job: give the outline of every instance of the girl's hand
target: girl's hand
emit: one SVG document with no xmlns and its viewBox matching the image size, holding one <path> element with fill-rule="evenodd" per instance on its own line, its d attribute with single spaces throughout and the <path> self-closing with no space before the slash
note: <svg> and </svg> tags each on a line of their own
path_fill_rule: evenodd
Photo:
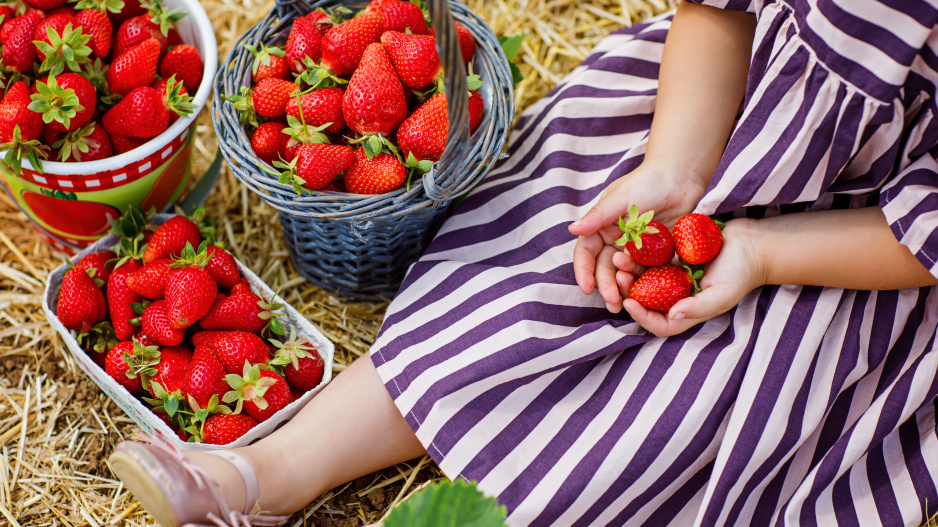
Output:
<svg viewBox="0 0 938 527">
<path fill-rule="evenodd" d="M 716 258 L 705 267 L 703 277 L 700 282 L 701 292 L 676 303 L 667 314 L 646 309 L 633 299 L 626 299 L 623 305 L 636 322 L 657 336 L 664 337 L 678 334 L 695 325 L 715 317 L 733 308 L 752 290 L 767 283 L 767 269 L 764 246 L 764 237 L 758 233 L 758 220 L 742 218 L 727 222 L 723 231 L 724 245 Z M 629 257 L 626 252 L 614 259 L 618 269 L 617 280 L 626 291 L 641 270 Z"/>
<path fill-rule="evenodd" d="M 616 269 L 612 257 L 624 249 L 614 243 L 623 235 L 618 226 L 619 217 L 628 217 L 628 210 L 631 205 L 637 206 L 641 212 L 654 211 L 656 220 L 670 226 L 681 216 L 692 211 L 703 195 L 706 179 L 678 173 L 673 170 L 653 165 L 646 162 L 627 175 L 615 181 L 604 190 L 595 206 L 580 220 L 570 225 L 569 232 L 580 237 L 575 245 L 573 262 L 576 279 L 583 293 L 589 295 L 597 286 L 610 312 L 617 313 L 621 310 L 624 296 L 616 282 Z"/>
</svg>

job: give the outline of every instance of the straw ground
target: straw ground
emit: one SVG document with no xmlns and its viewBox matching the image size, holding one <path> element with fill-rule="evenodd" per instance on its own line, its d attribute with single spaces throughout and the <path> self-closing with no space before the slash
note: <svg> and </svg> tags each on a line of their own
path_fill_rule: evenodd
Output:
<svg viewBox="0 0 938 527">
<path fill-rule="evenodd" d="M 0 524 L 26 527 L 55 526 L 154 525 L 153 521 L 115 480 L 105 461 L 116 443 L 137 431 L 132 422 L 78 370 L 59 337 L 46 322 L 41 307 L 45 276 L 63 261 L 37 238 L 26 220 L 4 193 L 0 193 L 0 476 Z M 236 255 L 289 300 L 337 344 L 336 371 L 367 352 L 379 328 L 387 303 L 351 303 L 307 283 L 293 271 L 284 245 L 276 212 L 262 203 L 225 171 L 207 204 L 210 215 L 220 222 L 219 236 Z M 546 93 L 558 80 L 584 58 L 595 43 L 613 30 L 674 7 L 668 0 L 471 0 L 470 5 L 483 14 L 499 35 L 527 34 L 517 61 L 526 79 L 516 88 L 519 111 Z M 442 474 L 426 457 L 370 475 L 324 495 L 295 516 L 290 525 L 357 526 L 378 520 L 400 499 Z M 222 57 L 226 56 L 237 37 L 272 7 L 272 0 L 202 0 L 214 25 Z M 206 112 L 197 126 L 195 173 L 203 173 L 214 154 L 217 144 Z"/>
</svg>

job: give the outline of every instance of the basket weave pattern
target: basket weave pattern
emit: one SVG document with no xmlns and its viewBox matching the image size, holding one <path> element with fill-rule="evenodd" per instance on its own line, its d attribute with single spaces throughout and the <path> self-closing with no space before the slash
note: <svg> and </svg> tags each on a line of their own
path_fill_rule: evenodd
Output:
<svg viewBox="0 0 938 527">
<path fill-rule="evenodd" d="M 431 0 L 427 2 L 436 34 L 447 94 L 467 94 L 465 73 L 452 20 L 457 20 L 472 32 L 477 42 L 472 71 L 484 81 L 480 92 L 486 105 L 482 121 L 475 133 L 469 137 L 467 97 L 448 97 L 449 138 L 442 159 L 407 191 L 404 187 L 386 194 L 370 195 L 314 191 L 298 196 L 289 184 L 282 184 L 258 166 L 262 161 L 252 152 L 251 141 L 233 108 L 220 96 L 239 94 L 241 86 L 250 86 L 253 57 L 244 44 L 281 45 L 285 43 L 294 19 L 320 7 L 344 6 L 360 10 L 365 2 L 286 0 L 240 38 L 226 62 L 221 64 L 216 78 L 211 117 L 222 152 L 237 179 L 279 211 L 290 256 L 299 273 L 312 282 L 352 297 L 394 296 L 408 267 L 416 260 L 437 229 L 453 199 L 471 189 L 487 173 L 502 151 L 513 116 L 512 76 L 499 43 L 491 29 L 459 0 Z"/>
</svg>

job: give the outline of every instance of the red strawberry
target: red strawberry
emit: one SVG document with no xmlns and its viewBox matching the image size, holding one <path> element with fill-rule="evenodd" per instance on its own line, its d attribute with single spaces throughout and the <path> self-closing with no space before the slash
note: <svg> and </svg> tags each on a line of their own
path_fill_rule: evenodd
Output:
<svg viewBox="0 0 938 527">
<path fill-rule="evenodd" d="M 31 103 L 29 86 L 23 81 L 16 81 L 7 91 L 0 105 L 0 143 L 12 142 L 14 129 L 18 126 L 23 141 L 39 140 L 43 127 L 42 115 L 27 108 Z"/>
<path fill-rule="evenodd" d="M 322 32 L 324 33 L 336 25 L 333 17 L 321 8 L 317 9 L 312 11 L 306 15 L 306 18 L 316 23 Z"/>
<path fill-rule="evenodd" d="M 156 371 L 153 367 L 159 360 L 160 352 L 156 346 L 144 347 L 138 340 L 119 342 L 110 349 L 105 360 L 105 370 L 111 377 L 132 394 L 143 391 L 143 385 Z"/>
<path fill-rule="evenodd" d="M 484 101 L 480 93 L 476 90 L 471 90 L 469 93 L 468 108 L 470 129 L 470 133 L 474 133 L 481 123 L 484 111 Z"/>
<path fill-rule="evenodd" d="M 125 0 L 122 8 L 117 12 L 109 12 L 108 15 L 111 20 L 114 27 L 118 27 L 125 21 L 133 17 L 142 15 L 147 13 L 148 9 L 140 0 Z"/>
<path fill-rule="evenodd" d="M 66 328 L 86 332 L 93 326 L 104 319 L 107 313 L 107 308 L 104 295 L 99 287 L 87 272 L 76 268 L 71 268 L 64 275 L 58 297 L 56 313 L 60 321 Z"/>
<path fill-rule="evenodd" d="M 194 247 L 198 247 L 201 235 L 199 226 L 194 222 L 185 216 L 177 215 L 168 219 L 155 230 L 144 252 L 143 259 L 146 264 L 162 258 L 178 257 L 188 244 Z"/>
<path fill-rule="evenodd" d="M 65 3 L 65 0 L 23 0 L 25 4 L 35 9 L 42 10 L 50 10 L 59 6 Z"/>
<path fill-rule="evenodd" d="M 116 31 L 114 44 L 116 56 L 122 54 L 133 47 L 150 38 L 156 39 L 160 46 L 160 56 L 167 51 L 168 43 L 168 33 L 173 23 L 179 20 L 182 14 L 175 10 L 171 12 L 164 12 L 159 2 L 153 2 L 148 5 L 150 13 L 132 17 L 123 22 Z"/>
<path fill-rule="evenodd" d="M 285 314 L 277 311 L 283 308 L 283 304 L 269 302 L 251 292 L 241 292 L 221 299 L 217 299 L 207 314 L 199 321 L 200 327 L 206 330 L 224 330 L 241 331 L 249 333 L 261 333 L 270 323 L 272 331 L 283 334 L 282 324 L 274 318 Z M 224 363 L 225 359 L 219 354 L 220 359 Z M 235 371 L 240 369 L 240 360 L 238 366 Z"/>
<path fill-rule="evenodd" d="M 87 332 L 80 332 L 75 340 L 87 354 L 100 368 L 104 369 L 107 352 L 116 344 L 119 343 L 111 325 L 107 320 L 95 325 Z"/>
<path fill-rule="evenodd" d="M 119 155 L 132 150 L 144 144 L 150 140 L 150 138 L 136 138 L 118 135 L 114 134 L 110 134 L 110 138 L 114 153 L 114 155 Z"/>
<path fill-rule="evenodd" d="M 400 127 L 397 135 L 400 148 L 405 157 L 412 153 L 416 159 L 438 161 L 446 147 L 448 130 L 448 122 L 446 94 L 438 93 L 414 111 Z M 482 98 L 477 91 L 471 91 L 469 101 L 470 131 L 474 131 L 473 124 L 477 127 L 481 119 L 483 108 Z"/>
<path fill-rule="evenodd" d="M 250 284 L 245 278 L 241 278 L 236 284 L 232 286 L 230 291 L 230 295 L 234 295 L 244 293 L 251 293 Z"/>
<path fill-rule="evenodd" d="M 692 281 L 686 270 L 676 265 L 670 264 L 653 267 L 647 270 L 633 283 L 627 295 L 648 309 L 666 313 L 680 300 L 691 295 Z"/>
<path fill-rule="evenodd" d="M 723 239 L 721 229 L 722 225 L 707 216 L 700 214 L 688 214 L 678 219 L 673 228 L 673 237 L 676 250 L 681 259 L 692 265 L 708 263 L 716 257 L 722 246 Z"/>
<path fill-rule="evenodd" d="M 38 92 L 31 96 L 30 109 L 43 115 L 43 120 L 52 130 L 64 133 L 70 132 L 79 128 L 90 122 L 96 108 L 97 94 L 95 89 L 91 83 L 81 75 L 74 73 L 63 73 L 56 76 L 51 76 L 36 83 L 35 88 Z"/>
<path fill-rule="evenodd" d="M 245 363 L 242 375 L 233 374 L 226 379 L 232 389 L 223 396 L 223 401 L 227 403 L 236 402 L 235 413 L 240 413 L 242 408 L 252 417 L 262 422 L 268 419 L 291 402 L 291 398 L 289 386 L 283 378 L 275 372 L 267 369 L 261 370 L 259 365 L 249 366 Z"/>
<path fill-rule="evenodd" d="M 207 262 L 208 257 L 206 253 L 202 252 L 196 255 L 194 250 L 187 248 L 184 258 L 175 262 L 174 267 L 183 266 L 170 275 L 167 281 L 165 289 L 165 299 L 167 303 L 167 310 L 171 326 L 178 329 L 184 329 L 195 323 L 211 309 L 217 294 L 217 285 L 211 274 L 204 267 Z"/>
<path fill-rule="evenodd" d="M 212 275 L 218 286 L 228 288 L 233 286 L 241 280 L 236 261 L 232 255 L 226 251 L 214 245 L 209 245 L 206 250 L 207 254 L 210 258 L 205 267 L 208 272 Z"/>
<path fill-rule="evenodd" d="M 369 160 L 363 147 L 354 151 L 354 162 L 346 171 L 344 177 L 345 184 L 349 192 L 360 194 L 380 194 L 394 190 L 401 186 L 407 180 L 407 171 L 403 164 L 393 154 L 381 153 Z"/>
<path fill-rule="evenodd" d="M 170 320 L 168 312 L 168 306 L 165 300 L 160 300 L 155 302 L 145 309 L 141 317 L 143 332 L 152 340 L 163 346 L 177 346 L 182 343 L 185 335 L 185 330 L 175 328 L 170 324 Z"/>
<path fill-rule="evenodd" d="M 413 34 L 418 35 L 426 35 L 430 32 L 426 23 L 423 12 L 420 8 L 410 2 L 397 0 L 398 1 L 389 1 L 381 3 L 377 10 L 381 16 L 385 32 L 392 31 L 404 33 L 408 31 Z"/>
<path fill-rule="evenodd" d="M 157 372 L 150 380 L 150 385 L 149 392 L 154 393 L 153 384 L 160 384 L 161 388 L 168 393 L 183 392 L 186 384 L 192 352 L 187 346 L 179 346 L 177 347 L 166 347 L 161 350 L 159 362 L 156 368 Z"/>
<path fill-rule="evenodd" d="M 343 113 L 349 128 L 360 134 L 377 133 L 390 134 L 407 118 L 407 107 L 401 82 L 386 52 L 381 44 L 370 44 L 364 54 L 360 66 L 353 75 L 344 96 Z"/>
<path fill-rule="evenodd" d="M 144 332 L 142 328 L 140 328 L 133 334 L 133 338 L 135 338 L 140 341 L 142 345 L 147 346 L 158 346 L 158 344 L 147 336 Z"/>
<path fill-rule="evenodd" d="M 147 86 L 136 87 L 122 100 L 104 115 L 102 123 L 109 134 L 133 137 L 150 138 L 155 137 L 167 129 L 169 122 L 169 116 L 171 111 L 181 115 L 191 113 L 192 106 L 190 97 L 178 93 L 182 86 L 179 82 L 168 96 L 161 95 L 160 90 Z"/>
<path fill-rule="evenodd" d="M 411 89 L 420 89 L 432 83 L 440 73 L 440 60 L 436 48 L 435 38 L 427 35 L 415 35 L 389 31 L 382 34 L 381 41 L 403 84 Z M 414 5 L 404 2 L 400 2 L 409 5 Z"/>
<path fill-rule="evenodd" d="M 128 288 L 145 298 L 156 300 L 163 299 L 166 285 L 169 278 L 176 270 L 170 266 L 173 260 L 166 258 L 160 258 L 128 274 L 126 278 L 126 284 Z"/>
<path fill-rule="evenodd" d="M 160 45 L 155 39 L 147 39 L 136 46 L 121 53 L 116 49 L 115 52 L 117 57 L 107 70 L 106 77 L 109 88 L 112 93 L 126 96 L 136 88 L 151 85 L 154 80 L 160 55 Z"/>
<path fill-rule="evenodd" d="M 365 13 L 332 28 L 323 35 L 321 46 L 322 57 L 321 64 L 333 71 L 336 75 L 341 76 L 349 75 L 357 69 L 366 49 L 370 44 L 378 42 L 384 26 L 378 13 Z"/>
<path fill-rule="evenodd" d="M 651 219 L 653 215 L 653 210 L 640 215 L 637 206 L 632 205 L 629 210 L 629 221 L 620 218 L 619 225 L 624 234 L 615 244 L 625 247 L 634 261 L 642 265 L 651 267 L 668 263 L 674 258 L 674 242 L 670 232 L 665 225 Z"/>
<path fill-rule="evenodd" d="M 0 4 L 0 44 L 2 44 L 2 33 L 3 35 L 2 27 L 16 16 L 16 8 L 19 7 L 15 4 Z"/>
<path fill-rule="evenodd" d="M 367 6 L 365 11 L 372 12 L 376 12 L 384 5 L 391 2 L 397 1 L 399 0 L 371 0 Z"/>
<path fill-rule="evenodd" d="M 225 445 L 234 442 L 255 427 L 259 422 L 255 419 L 247 415 L 241 414 L 212 414 L 206 419 L 203 429 L 202 442 L 206 444 Z"/>
<path fill-rule="evenodd" d="M 197 49 L 193 45 L 183 44 L 170 49 L 159 63 L 159 74 L 166 79 L 175 74 L 178 80 L 182 81 L 186 90 L 193 93 L 197 91 L 201 83 L 204 67 L 202 59 Z"/>
<path fill-rule="evenodd" d="M 293 93 L 299 90 L 299 86 L 293 82 L 276 78 L 268 78 L 260 81 L 256 86 L 253 92 L 252 99 L 253 108 L 259 115 L 269 118 L 276 118 L 284 115 L 287 104 Z"/>
<path fill-rule="evenodd" d="M 191 341 L 194 346 L 202 346 L 210 348 L 217 341 L 227 333 L 223 331 L 199 331 L 192 334 Z"/>
<path fill-rule="evenodd" d="M 37 57 L 36 47 L 33 43 L 35 28 L 45 16 L 41 10 L 35 10 L 9 21 L 4 27 L 8 32 L 3 42 L 3 48 L 0 54 L 0 64 L 18 72 L 31 72 Z"/>
<path fill-rule="evenodd" d="M 130 304 L 141 303 L 142 297 L 126 286 L 126 277 L 143 265 L 137 260 L 131 259 L 114 270 L 109 277 L 107 287 L 107 304 L 112 324 L 118 339 L 122 341 L 130 340 L 138 326 L 129 323 L 138 316 Z"/>
<path fill-rule="evenodd" d="M 290 74 L 291 70 L 283 49 L 278 47 L 271 47 L 261 44 L 261 48 L 259 49 L 249 44 L 243 46 L 250 51 L 255 57 L 252 66 L 252 78 L 255 84 L 266 78 L 278 78 L 286 80 L 290 78 Z"/>
<path fill-rule="evenodd" d="M 285 149 L 290 136 L 282 131 L 285 126 L 281 123 L 276 121 L 262 123 L 255 131 L 252 136 L 252 148 L 258 157 L 269 164 L 273 164 L 273 161 L 285 157 Z"/>
<path fill-rule="evenodd" d="M 36 48 L 38 58 L 43 61 L 40 67 L 40 71 L 47 72 L 51 75 L 57 75 L 67 69 L 73 72 L 81 72 L 83 64 L 90 62 L 89 57 L 92 53 L 92 49 L 88 46 L 91 36 L 83 32 L 77 19 L 71 14 L 62 13 L 50 16 L 39 23 L 34 29 L 33 42 Z"/>
<path fill-rule="evenodd" d="M 169 82 L 173 81 L 178 88 L 178 96 L 185 96 L 189 94 L 185 87 L 181 82 L 176 82 L 175 77 L 171 76 L 170 77 L 157 80 L 151 87 L 159 91 L 161 97 L 168 101 L 172 95 L 172 87 L 169 86 Z M 170 111 L 168 125 L 170 126 L 178 120 L 181 115 L 174 111 Z M 187 112 L 183 112 L 185 115 Z"/>
<path fill-rule="evenodd" d="M 297 341 L 295 331 L 291 329 L 291 335 L 289 340 L 282 344 L 276 340 L 272 341 L 277 350 L 271 364 L 284 366 L 283 370 L 285 379 L 291 388 L 303 392 L 311 390 L 320 384 L 323 376 L 324 364 L 317 350 L 309 343 L 304 340 Z"/>
<path fill-rule="evenodd" d="M 343 103 L 344 91 L 337 87 L 327 87 L 329 88 L 318 89 L 298 97 L 290 97 L 285 110 L 286 114 L 302 120 L 308 125 L 318 128 L 330 123 L 332 123 L 321 131 L 328 134 L 337 133 L 345 129 L 346 125 L 343 114 Z"/>
<path fill-rule="evenodd" d="M 354 157 L 351 149 L 345 146 L 316 143 L 301 144 L 294 160 L 288 165 L 282 165 L 287 168 L 280 176 L 280 182 L 285 183 L 291 183 L 299 195 L 301 191 L 301 186 L 310 190 L 317 190 L 322 189 L 352 164 Z"/>
<path fill-rule="evenodd" d="M 458 22 L 454 21 L 456 32 L 458 38 L 462 56 L 465 63 L 470 62 L 474 56 L 476 44 L 475 38 L 467 28 Z"/>
<path fill-rule="evenodd" d="M 50 17 L 59 14 L 66 14 L 74 17 L 77 13 L 75 7 L 68 5 L 61 5 L 61 6 L 54 8 L 50 10 L 44 10 L 47 17 Z"/>
<path fill-rule="evenodd" d="M 266 364 L 270 358 L 268 347 L 262 339 L 254 334 L 242 331 L 217 331 L 213 332 L 201 332 L 197 334 L 208 333 L 215 333 L 206 338 L 199 339 L 201 344 L 210 348 L 222 365 L 227 373 L 232 373 L 236 374 L 242 371 L 246 361 L 250 364 Z"/>
<path fill-rule="evenodd" d="M 294 73 L 301 73 L 307 69 L 303 63 L 305 58 L 309 57 L 312 62 L 319 62 L 321 55 L 321 42 L 324 36 L 316 22 L 306 17 L 299 17 L 294 20 L 285 48 L 285 56 L 286 62 Z"/>
<path fill-rule="evenodd" d="M 113 263 L 108 264 L 108 262 L 117 258 L 117 255 L 111 250 L 90 254 L 81 259 L 75 266 L 76 268 L 87 272 L 89 269 L 96 269 L 92 278 L 100 280 L 106 284 L 108 281 L 114 267 Z"/>
<path fill-rule="evenodd" d="M 196 344 L 190 363 L 190 367 L 186 382 L 185 393 L 198 404 L 199 408 L 207 408 L 213 396 L 219 401 L 230 388 L 225 380 L 225 371 L 221 364 L 210 349 Z"/>
<path fill-rule="evenodd" d="M 91 122 L 67 134 L 60 140 L 54 141 L 53 146 L 59 150 L 59 160 L 66 162 L 86 162 L 108 158 L 114 154 L 110 138 L 102 126 L 94 122 Z"/>
<path fill-rule="evenodd" d="M 75 16 L 77 23 L 82 29 L 83 33 L 92 36 L 88 44 L 92 51 L 91 57 L 104 59 L 108 56 L 111 47 L 113 31 L 113 27 L 106 13 L 97 9 L 85 9 L 78 12 Z"/>
</svg>

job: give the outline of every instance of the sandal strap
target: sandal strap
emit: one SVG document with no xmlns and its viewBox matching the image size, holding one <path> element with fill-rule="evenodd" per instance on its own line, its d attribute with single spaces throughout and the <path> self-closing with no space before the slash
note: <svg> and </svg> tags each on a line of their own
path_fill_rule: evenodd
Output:
<svg viewBox="0 0 938 527">
<path fill-rule="evenodd" d="M 243 479 L 246 489 L 245 509 L 243 514 L 250 515 L 258 501 L 259 497 L 259 489 L 258 480 L 255 471 L 248 461 L 242 456 L 234 452 L 227 450 L 209 450 L 203 452 L 220 457 L 230 462 L 240 473 Z"/>
</svg>

